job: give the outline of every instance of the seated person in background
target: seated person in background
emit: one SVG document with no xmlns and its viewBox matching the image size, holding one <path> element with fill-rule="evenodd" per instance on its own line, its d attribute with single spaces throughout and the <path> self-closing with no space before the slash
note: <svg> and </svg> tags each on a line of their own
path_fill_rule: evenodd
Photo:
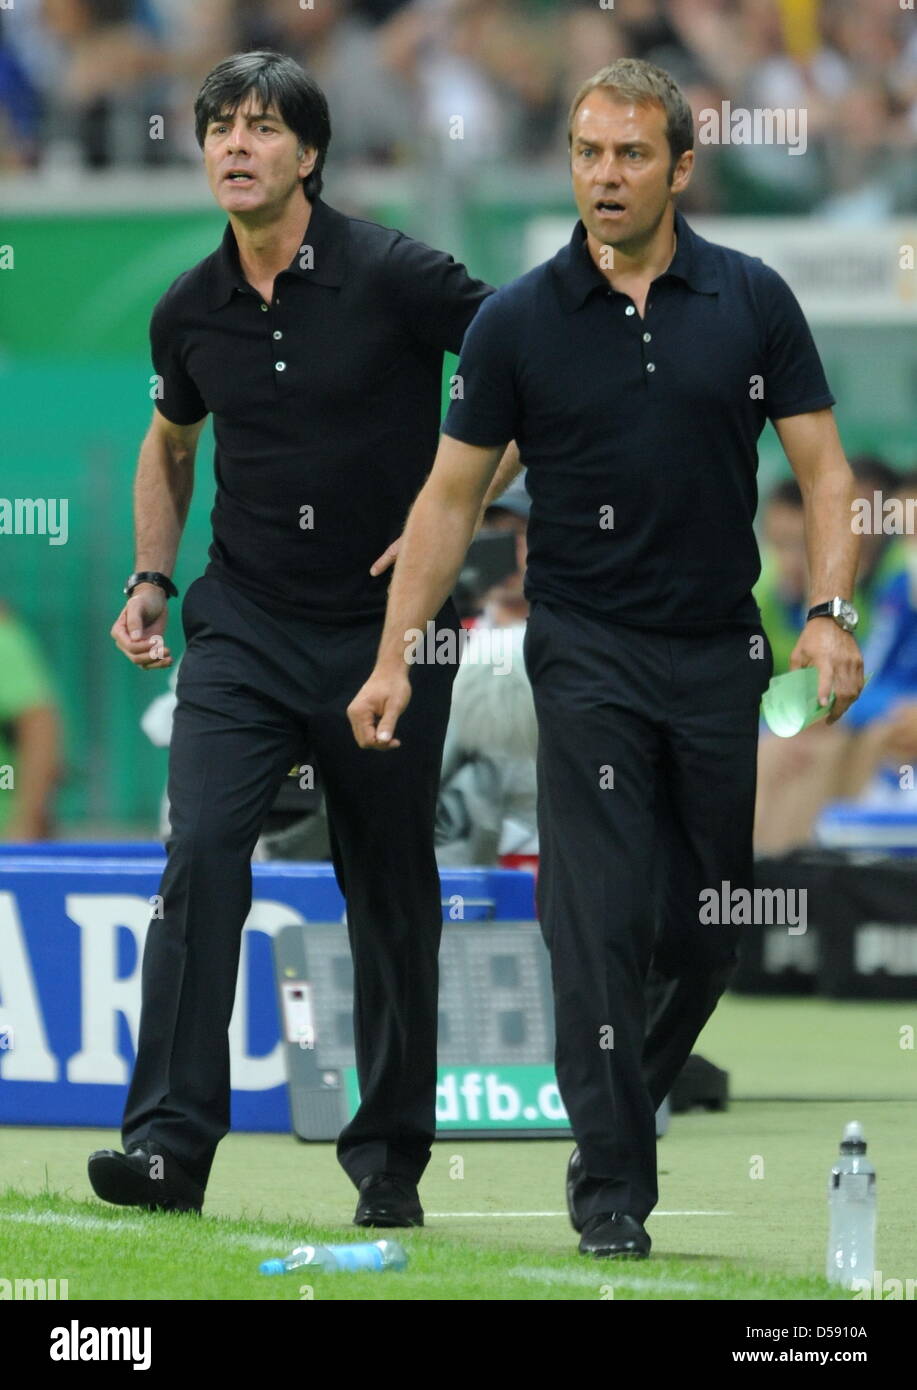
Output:
<svg viewBox="0 0 917 1390">
<path fill-rule="evenodd" d="M 60 774 L 60 726 L 56 697 L 48 668 L 34 638 L 22 622 L 0 604 L 0 836 L 4 841 L 21 842 L 51 838 L 54 832 L 53 797 Z"/>
<path fill-rule="evenodd" d="M 527 556 L 527 527 L 530 508 L 530 499 L 525 488 L 524 473 L 518 476 L 504 493 L 485 512 L 481 530 L 484 535 L 497 531 L 514 534 L 516 542 L 516 569 L 484 593 L 482 611 L 476 624 L 497 627 L 507 627 L 516 624 L 524 624 L 528 616 L 529 606 L 523 590 Z"/>
<path fill-rule="evenodd" d="M 808 604 L 808 576 L 802 495 L 796 478 L 789 478 L 777 484 L 768 496 L 762 519 L 761 576 L 753 591 L 761 612 L 762 622 L 773 651 L 775 676 L 788 672 L 790 655 L 804 625 Z"/>
<path fill-rule="evenodd" d="M 844 776 L 837 795 L 872 805 L 917 805 L 914 761 L 917 757 L 917 536 L 911 528 L 904 537 L 905 569 L 893 574 L 875 600 L 871 630 L 864 648 L 864 669 L 870 678 L 856 707 L 843 719 L 853 735 L 844 765 Z M 917 518 L 917 470 L 901 478 L 895 494 L 904 517 Z"/>
<path fill-rule="evenodd" d="M 850 459 L 850 465 L 858 485 L 854 514 L 856 520 L 862 513 L 863 502 L 868 503 L 867 514 L 873 525 L 861 530 L 860 560 L 853 602 L 859 614 L 857 639 L 862 647 L 870 635 L 875 602 L 895 577 L 903 573 L 907 567 L 908 546 L 904 535 L 882 527 L 875 519 L 881 519 L 883 500 L 898 495 L 904 479 L 877 455 L 861 454 Z"/>
<path fill-rule="evenodd" d="M 763 514 L 761 555 L 762 571 L 754 592 L 774 655 L 774 676 L 789 671 L 789 658 L 802 629 L 808 605 L 808 575 L 801 490 L 794 477 L 778 483 L 768 497 Z M 906 547 L 903 538 L 874 526 L 861 534 L 860 562 L 853 602 L 859 614 L 857 639 L 862 645 L 868 635 L 876 595 L 905 569 Z M 900 483 L 897 475 L 881 458 L 864 453 L 849 460 L 857 481 L 857 497 L 868 501 L 870 517 L 876 515 L 875 493 L 883 499 L 893 496 Z"/>
<path fill-rule="evenodd" d="M 779 739 L 764 728 L 759 741 L 755 847 L 760 854 L 780 854 L 809 843 L 816 818 L 826 802 L 848 795 L 848 756 L 853 727 L 849 714 L 834 727 L 820 721 L 793 739 Z M 794 478 L 777 484 L 764 507 L 762 545 L 762 574 L 754 592 L 774 654 L 774 676 L 785 674 L 808 607 L 808 580 L 802 496 Z M 860 616 L 856 637 L 862 646 L 867 642 L 877 594 L 905 572 L 907 548 L 902 537 L 881 529 L 882 503 L 898 484 L 896 473 L 880 458 L 865 453 L 849 460 L 858 485 L 857 496 L 869 502 L 867 513 L 874 523 L 862 533 L 859 571 L 853 600 Z"/>
<path fill-rule="evenodd" d="M 435 836 L 437 862 L 441 865 L 493 865 L 502 854 L 537 854 L 538 846 L 536 818 L 536 779 L 537 723 L 522 650 L 528 607 L 523 591 L 529 499 L 520 476 L 486 512 L 480 535 L 507 530 L 516 536 L 516 570 L 490 586 L 479 599 L 480 612 L 473 622 L 453 687 L 450 719 L 445 742 Z"/>
</svg>

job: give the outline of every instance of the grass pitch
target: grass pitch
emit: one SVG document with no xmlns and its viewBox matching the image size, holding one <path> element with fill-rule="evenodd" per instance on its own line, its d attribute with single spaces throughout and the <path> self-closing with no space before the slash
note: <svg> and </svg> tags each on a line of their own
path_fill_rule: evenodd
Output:
<svg viewBox="0 0 917 1390">
<path fill-rule="evenodd" d="M 853 1300 L 823 1280 L 827 1225 L 826 1180 L 844 1122 L 861 1120 L 879 1176 L 877 1265 L 885 1279 L 917 1279 L 917 1235 L 913 1215 L 913 1155 L 917 1147 L 917 1055 L 898 1046 L 899 1027 L 917 1021 L 915 1005 L 746 1000 L 725 999 L 697 1048 L 730 1072 L 735 1099 L 727 1113 L 677 1115 L 658 1147 L 660 1201 L 648 1224 L 654 1251 L 647 1262 L 597 1261 L 580 1257 L 566 1214 L 562 1187 L 570 1141 L 439 1141 L 420 1189 L 428 1224 L 421 1230 L 392 1232 L 409 1250 L 409 1267 L 401 1273 L 259 1275 L 259 1262 L 300 1244 L 368 1238 L 351 1225 L 356 1195 L 329 1145 L 303 1145 L 289 1136 L 231 1134 L 218 1149 L 202 1218 L 112 1208 L 94 1199 L 86 1174 L 86 1157 L 93 1148 L 120 1143 L 114 1131 L 20 1128 L 0 1132 L 0 1169 L 8 1186 L 0 1194 L 0 1278 L 67 1278 L 69 1300 L 436 1300 Z"/>
</svg>

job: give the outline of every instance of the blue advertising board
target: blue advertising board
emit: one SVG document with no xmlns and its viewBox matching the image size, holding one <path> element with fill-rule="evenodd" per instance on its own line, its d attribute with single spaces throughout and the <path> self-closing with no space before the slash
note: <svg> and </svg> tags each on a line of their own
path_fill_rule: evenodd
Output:
<svg viewBox="0 0 917 1390">
<path fill-rule="evenodd" d="M 140 966 L 147 927 L 155 910 L 164 856 L 160 845 L 57 845 L 6 847 L 0 854 L 0 1123 L 119 1127 L 133 1061 L 140 1009 Z M 244 930 L 238 986 L 230 1033 L 233 1129 L 288 1132 L 291 1124 L 271 940 L 289 925 L 342 923 L 345 906 L 329 864 L 253 863 L 253 905 Z M 533 876 L 521 870 L 444 870 L 441 877 L 444 921 L 527 920 L 534 918 Z"/>
</svg>

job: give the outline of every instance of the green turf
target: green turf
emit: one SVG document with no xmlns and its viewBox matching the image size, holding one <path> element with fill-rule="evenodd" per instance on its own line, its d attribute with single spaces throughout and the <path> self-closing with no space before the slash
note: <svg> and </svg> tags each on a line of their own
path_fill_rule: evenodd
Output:
<svg viewBox="0 0 917 1390">
<path fill-rule="evenodd" d="M 917 1048 L 901 1046 L 903 1029 L 910 1027 L 917 1036 L 917 1000 L 863 1002 L 726 995 L 721 1001 L 694 1049 L 729 1071 L 731 1094 L 738 1099 L 793 1098 L 807 1099 L 898 1098 L 912 1102 L 917 1098 Z"/>
<path fill-rule="evenodd" d="M 852 1299 L 824 1282 L 827 1174 L 845 1121 L 863 1122 L 879 1177 L 877 1265 L 885 1279 L 917 1280 L 917 1248 L 912 1195 L 917 1133 L 917 1056 L 898 1047 L 899 1027 L 916 1021 L 914 1006 L 732 998 L 723 1001 L 697 1049 L 730 1071 L 733 1094 L 799 1097 L 787 1100 L 737 1099 L 726 1113 L 677 1115 L 659 1146 L 659 1203 L 648 1223 L 654 1252 L 647 1262 L 595 1261 L 580 1257 L 564 1209 L 563 1182 L 570 1141 L 440 1141 L 420 1188 L 428 1219 L 425 1229 L 397 1234 L 409 1250 L 409 1268 L 398 1274 L 298 1274 L 270 1279 L 258 1274 L 259 1261 L 307 1242 L 366 1238 L 351 1225 L 356 1193 L 336 1162 L 333 1144 L 305 1145 L 286 1135 L 230 1134 L 217 1151 L 202 1218 L 144 1214 L 109 1207 L 93 1198 L 86 1174 L 86 1157 L 93 1148 L 120 1144 L 114 1131 L 23 1128 L 0 1129 L 0 1172 L 9 1186 L 0 1197 L 0 1278 L 68 1278 L 70 1299 L 299 1299 L 302 1284 L 325 1300 L 533 1300 L 614 1299 L 787 1300 Z M 863 1101 L 862 1095 L 901 1098 Z M 812 1095 L 856 1098 L 813 1100 Z"/>
<path fill-rule="evenodd" d="M 838 1295 L 821 1279 L 826 1235 L 825 1183 L 837 1136 L 851 1109 L 846 1104 L 742 1102 L 723 1114 L 679 1115 L 659 1147 L 660 1203 L 647 1225 L 655 1245 L 651 1260 L 635 1263 L 589 1261 L 579 1256 L 563 1208 L 563 1173 L 569 1145 L 559 1141 L 438 1143 L 421 1190 L 427 1213 L 427 1227 L 400 1235 L 409 1250 L 410 1268 L 400 1274 L 260 1277 L 258 1262 L 304 1242 L 361 1238 L 350 1224 L 355 1196 L 329 1145 L 302 1145 L 287 1136 L 230 1135 L 218 1151 L 203 1218 L 118 1211 L 92 1198 L 85 1174 L 85 1155 L 95 1146 L 118 1141 L 109 1131 L 9 1129 L 0 1138 L 4 1172 L 13 1182 L 0 1199 L 3 1277 L 67 1277 L 70 1298 L 296 1299 L 304 1282 L 322 1299 L 585 1299 L 607 1297 L 610 1284 L 617 1299 L 821 1299 Z M 917 1110 L 887 1102 L 858 1105 L 880 1176 L 878 1262 L 885 1278 L 917 1277 L 911 1201 L 912 1157 L 917 1141 Z M 457 1157 L 464 1161 L 464 1178 L 452 1178 Z M 751 1175 L 757 1157 L 763 1160 L 763 1178 Z M 720 1215 L 671 1215 L 667 1212 L 716 1212 Z"/>
</svg>

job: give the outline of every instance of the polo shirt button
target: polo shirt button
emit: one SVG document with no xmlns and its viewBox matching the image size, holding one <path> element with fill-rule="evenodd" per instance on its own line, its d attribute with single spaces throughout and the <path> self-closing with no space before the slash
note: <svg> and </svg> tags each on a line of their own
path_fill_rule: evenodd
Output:
<svg viewBox="0 0 917 1390">
<path fill-rule="evenodd" d="M 286 363 L 284 361 L 280 361 L 275 364 L 276 371 L 284 371 L 286 367 Z"/>
<path fill-rule="evenodd" d="M 651 362 L 647 364 L 646 370 L 651 373 L 655 371 L 655 364 Z"/>
<path fill-rule="evenodd" d="M 267 304 L 262 302 L 260 307 L 263 312 L 268 312 L 268 306 Z"/>
<path fill-rule="evenodd" d="M 281 330 L 275 330 L 273 333 L 273 338 L 276 340 L 281 340 L 283 335 Z"/>
<path fill-rule="evenodd" d="M 651 342 L 651 335 L 648 331 L 643 334 L 643 342 Z"/>
<path fill-rule="evenodd" d="M 625 310 L 625 314 L 628 316 L 633 316 L 636 311 L 634 305 L 628 305 Z"/>
</svg>

